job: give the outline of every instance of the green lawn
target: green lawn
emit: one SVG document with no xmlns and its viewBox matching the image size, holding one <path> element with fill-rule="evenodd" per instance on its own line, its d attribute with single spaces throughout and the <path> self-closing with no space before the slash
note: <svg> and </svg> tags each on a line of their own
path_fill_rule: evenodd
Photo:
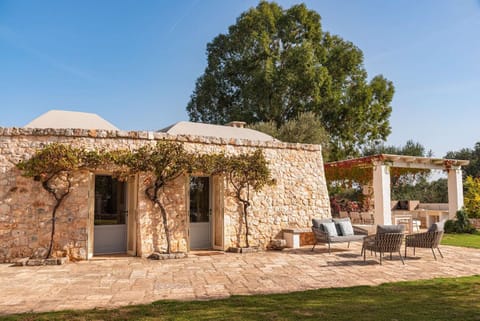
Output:
<svg viewBox="0 0 480 321">
<path fill-rule="evenodd" d="M 444 234 L 442 241 L 443 246 L 444 245 L 448 245 L 457 246 L 467 247 L 480 249 L 480 234 Z"/>
<path fill-rule="evenodd" d="M 66 311 L 50 313 L 15 315 L 0 317 L 0 320 L 233 320 L 360 320 L 465 320 L 480 320 L 480 275 L 462 278 L 436 279 L 423 281 L 392 283 L 371 287 L 367 286 L 344 288 L 323 289 L 285 294 L 246 296 L 237 296 L 226 299 L 207 301 L 159 301 L 151 304 L 132 306 L 111 310 Z"/>
</svg>

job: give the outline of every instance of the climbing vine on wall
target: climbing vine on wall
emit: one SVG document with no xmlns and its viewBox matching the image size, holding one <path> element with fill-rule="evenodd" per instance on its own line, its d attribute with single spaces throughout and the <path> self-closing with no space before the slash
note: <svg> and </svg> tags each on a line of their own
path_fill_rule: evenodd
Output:
<svg viewBox="0 0 480 321">
<path fill-rule="evenodd" d="M 101 153 L 94 151 L 88 151 L 79 148 L 75 148 L 70 145 L 65 145 L 54 143 L 40 149 L 28 160 L 21 161 L 16 165 L 22 172 L 23 176 L 32 178 L 41 183 L 43 188 L 53 197 L 55 202 L 51 214 L 51 234 L 46 257 L 50 257 L 52 253 L 58 209 L 71 190 L 72 182 L 72 172 L 82 169 L 94 169 L 101 165 L 106 158 Z"/>
<path fill-rule="evenodd" d="M 235 190 L 235 196 L 242 205 L 243 215 L 246 228 L 246 245 L 249 246 L 248 235 L 248 209 L 251 205 L 251 193 L 260 190 L 264 186 L 273 182 L 268 165 L 262 151 L 258 150 L 251 154 L 244 154 L 227 156 L 223 153 L 201 154 L 187 152 L 182 144 L 169 141 L 159 141 L 154 145 L 146 145 L 135 150 L 121 150 L 105 151 L 89 150 L 56 143 L 48 145 L 40 149 L 30 158 L 19 162 L 17 166 L 25 177 L 29 177 L 41 182 L 43 188 L 56 200 L 52 210 L 51 229 L 51 236 L 46 257 L 51 257 L 55 236 L 55 226 L 58 209 L 71 189 L 73 172 L 83 169 L 92 170 L 101 168 L 111 170 L 118 179 L 125 180 L 131 175 L 139 173 L 146 173 L 145 186 L 145 195 L 160 209 L 167 245 L 166 252 L 171 253 L 171 240 L 167 211 L 162 199 L 162 192 L 166 185 L 181 176 L 196 172 L 200 172 L 205 175 L 224 174 Z"/>
<path fill-rule="evenodd" d="M 271 185 L 275 183 L 271 176 L 271 173 L 268 167 L 268 164 L 261 150 L 257 150 L 252 154 L 243 154 L 231 156 L 226 158 L 226 166 L 223 167 L 227 178 L 235 190 L 236 199 L 242 204 L 243 219 L 245 226 L 245 243 L 246 247 L 250 247 L 249 240 L 249 225 L 248 221 L 249 213 L 249 209 L 251 205 L 251 194 L 252 192 L 261 190 L 265 185 Z"/>
</svg>

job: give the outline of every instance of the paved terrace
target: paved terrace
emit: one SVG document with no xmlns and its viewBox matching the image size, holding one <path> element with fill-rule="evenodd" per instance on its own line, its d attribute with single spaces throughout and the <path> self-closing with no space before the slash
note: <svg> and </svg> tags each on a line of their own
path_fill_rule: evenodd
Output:
<svg viewBox="0 0 480 321">
<path fill-rule="evenodd" d="M 397 256 L 393 261 L 386 259 L 381 267 L 375 257 L 367 255 L 366 264 L 360 256 L 360 245 L 354 244 L 348 251 L 338 244 L 330 255 L 321 247 L 313 252 L 308 248 L 278 252 L 267 252 L 244 254 L 229 253 L 214 255 L 193 255 L 184 259 L 157 261 L 128 257 L 98 257 L 93 260 L 67 264 L 62 266 L 14 267 L 9 264 L 0 264 L 0 314 L 33 311 L 45 311 L 69 309 L 88 309 L 96 307 L 109 308 L 125 305 L 145 303 L 165 299 L 195 300 L 227 297 L 231 295 L 242 295 L 296 291 L 332 287 L 344 287 L 360 285 L 376 285 L 387 282 L 474 275 L 480 273 L 480 250 L 443 246 L 444 259 L 434 260 L 429 249 L 418 249 L 416 258 L 408 257 L 404 266 Z"/>
</svg>

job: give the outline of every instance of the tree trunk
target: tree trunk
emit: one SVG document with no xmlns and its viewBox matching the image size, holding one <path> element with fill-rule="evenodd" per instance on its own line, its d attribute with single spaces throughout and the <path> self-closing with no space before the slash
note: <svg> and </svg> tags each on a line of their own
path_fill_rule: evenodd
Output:
<svg viewBox="0 0 480 321">
<path fill-rule="evenodd" d="M 248 215 L 248 209 L 249 205 L 248 202 L 244 202 L 243 204 L 243 208 L 245 224 L 245 230 L 246 242 L 246 246 L 247 248 L 250 247 L 249 244 L 249 232 Z"/>
<path fill-rule="evenodd" d="M 52 220 L 51 233 L 50 242 L 47 254 L 46 253 L 46 258 L 50 258 L 51 256 L 52 251 L 53 247 L 55 233 L 56 223 L 56 214 L 57 210 L 61 203 L 63 199 L 63 196 L 61 199 L 57 200 L 52 212 Z"/>
<path fill-rule="evenodd" d="M 157 204 L 159 205 L 162 215 L 162 217 L 167 244 L 167 253 L 171 254 L 171 244 L 170 231 L 168 225 L 167 214 L 166 210 L 164 206 L 161 202 L 157 200 Z"/>
<path fill-rule="evenodd" d="M 164 184 L 157 183 L 152 186 L 146 188 L 145 193 L 147 196 L 153 203 L 158 205 L 160 209 L 162 217 L 167 244 L 167 248 L 166 252 L 170 254 L 171 252 L 171 244 L 170 231 L 168 226 L 167 213 L 165 208 L 163 204 L 160 200 L 158 196 L 158 193 Z"/>
<path fill-rule="evenodd" d="M 71 186 L 70 176 L 67 172 L 66 178 L 67 186 L 63 194 L 58 196 L 55 190 L 51 186 L 50 188 L 49 182 L 55 177 L 52 177 L 48 180 L 42 183 L 43 188 L 48 192 L 53 195 L 56 202 L 53 209 L 52 214 L 52 222 L 50 242 L 47 254 L 46 253 L 46 258 L 50 258 L 52 253 L 55 234 L 56 226 L 56 214 L 58 209 L 62 203 L 65 197 L 69 194 Z"/>
</svg>

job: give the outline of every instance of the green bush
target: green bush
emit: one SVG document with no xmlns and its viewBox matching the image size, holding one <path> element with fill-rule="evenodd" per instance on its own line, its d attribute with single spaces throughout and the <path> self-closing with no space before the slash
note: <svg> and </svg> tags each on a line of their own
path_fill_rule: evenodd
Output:
<svg viewBox="0 0 480 321">
<path fill-rule="evenodd" d="M 470 222 L 468 218 L 468 214 L 463 210 L 460 210 L 456 212 L 456 220 L 448 220 L 445 224 L 444 229 L 445 233 L 467 233 L 472 234 L 476 233 L 476 229 Z"/>
<path fill-rule="evenodd" d="M 480 177 L 475 177 L 467 176 L 464 183 L 465 190 L 464 203 L 465 201 L 464 208 L 468 215 L 473 218 L 480 218 Z"/>
</svg>

